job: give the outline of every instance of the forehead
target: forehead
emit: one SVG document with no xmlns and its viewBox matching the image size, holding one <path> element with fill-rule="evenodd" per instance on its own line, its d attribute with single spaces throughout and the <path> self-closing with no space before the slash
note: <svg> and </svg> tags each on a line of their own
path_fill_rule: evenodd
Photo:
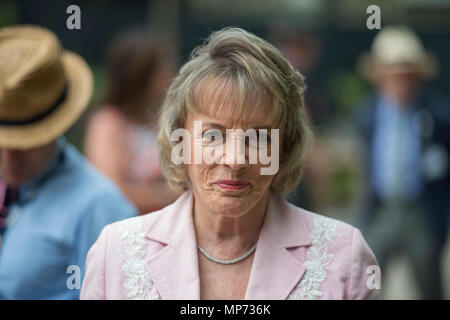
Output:
<svg viewBox="0 0 450 320">
<path fill-rule="evenodd" d="M 246 128 L 251 127 L 276 127 L 278 116 L 272 106 L 272 100 L 268 94 L 261 88 L 247 84 L 240 84 L 228 79 L 212 79 L 210 78 L 197 86 L 194 92 L 192 107 L 188 110 L 191 116 L 199 120 L 208 121 L 215 123 L 227 128 L 236 127 Z"/>
<path fill-rule="evenodd" d="M 208 114 L 196 112 L 188 113 L 187 121 L 202 121 L 202 125 L 205 126 L 218 127 L 228 129 L 241 129 L 245 130 L 249 128 L 268 128 L 266 129 L 276 128 L 276 126 L 271 120 L 264 116 L 260 115 L 250 118 L 237 118 L 233 117 L 230 113 L 225 111 L 224 109 L 220 109 L 220 110 L 213 114 Z"/>
</svg>

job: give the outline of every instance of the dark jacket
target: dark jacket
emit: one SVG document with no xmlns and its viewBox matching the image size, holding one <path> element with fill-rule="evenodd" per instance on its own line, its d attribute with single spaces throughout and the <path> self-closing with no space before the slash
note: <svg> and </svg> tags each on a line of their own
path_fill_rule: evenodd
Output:
<svg viewBox="0 0 450 320">
<path fill-rule="evenodd" d="M 448 218 L 450 207 L 450 103 L 443 97 L 433 93 L 426 91 L 419 97 L 418 103 L 414 107 L 420 135 L 421 148 L 420 155 L 422 184 L 422 191 L 418 199 L 424 205 L 426 217 L 434 235 L 441 246 L 445 244 L 448 226 Z M 372 95 L 359 104 L 356 110 L 356 122 L 360 136 L 364 139 L 366 164 L 367 192 L 365 206 L 359 220 L 360 226 L 363 230 L 370 224 L 375 215 L 376 210 L 382 201 L 373 186 L 371 170 L 372 169 L 374 136 L 376 125 L 376 113 L 375 115 L 377 97 Z M 436 157 L 436 153 L 439 158 L 440 166 L 444 168 L 439 174 L 430 174 L 430 155 Z"/>
</svg>

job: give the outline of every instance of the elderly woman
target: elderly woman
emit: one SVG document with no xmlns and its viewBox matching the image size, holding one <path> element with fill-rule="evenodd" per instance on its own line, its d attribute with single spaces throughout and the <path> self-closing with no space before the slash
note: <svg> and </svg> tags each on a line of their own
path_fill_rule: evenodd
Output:
<svg viewBox="0 0 450 320">
<path fill-rule="evenodd" d="M 271 44 L 241 29 L 226 28 L 212 34 L 203 45 L 195 49 L 190 60 L 182 68 L 170 87 L 162 107 L 159 137 L 161 163 L 171 185 L 186 192 L 174 203 L 152 214 L 126 220 L 107 226 L 89 252 L 81 299 L 378 299 L 376 285 L 377 261 L 359 231 L 350 225 L 312 213 L 287 203 L 282 196 L 292 190 L 300 180 L 305 152 L 311 134 L 306 121 L 303 102 L 304 82 L 302 77 Z M 206 152 L 211 156 L 208 160 L 194 156 Z M 180 148 L 180 135 L 185 148 Z M 258 160 L 251 159 L 256 152 Z"/>
</svg>

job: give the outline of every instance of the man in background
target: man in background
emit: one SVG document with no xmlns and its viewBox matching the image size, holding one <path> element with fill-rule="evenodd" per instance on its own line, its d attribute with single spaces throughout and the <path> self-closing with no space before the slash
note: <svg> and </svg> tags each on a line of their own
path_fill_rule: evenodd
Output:
<svg viewBox="0 0 450 320">
<path fill-rule="evenodd" d="M 362 56 L 359 65 L 361 73 L 372 82 L 376 92 L 357 108 L 360 133 L 364 140 L 367 169 L 367 194 L 366 209 L 360 217 L 361 227 L 370 246 L 373 250 L 383 272 L 389 258 L 399 250 L 405 251 L 410 259 L 419 289 L 425 299 L 442 299 L 440 260 L 440 254 L 445 244 L 448 227 L 450 184 L 449 157 L 450 153 L 450 107 L 446 100 L 432 93 L 425 88 L 426 82 L 437 74 L 437 66 L 432 56 L 425 50 L 416 34 L 407 27 L 387 27 L 378 33 L 373 43 L 371 53 Z"/>
<path fill-rule="evenodd" d="M 116 186 L 90 166 L 81 154 L 62 136 L 82 114 L 90 101 L 93 85 L 92 74 L 88 66 L 80 56 L 63 50 L 56 36 L 47 29 L 31 26 L 14 26 L 0 29 L 0 299 L 77 299 L 84 271 L 85 258 L 90 247 L 96 240 L 101 230 L 106 224 L 136 215 L 136 210 L 122 195 Z"/>
</svg>

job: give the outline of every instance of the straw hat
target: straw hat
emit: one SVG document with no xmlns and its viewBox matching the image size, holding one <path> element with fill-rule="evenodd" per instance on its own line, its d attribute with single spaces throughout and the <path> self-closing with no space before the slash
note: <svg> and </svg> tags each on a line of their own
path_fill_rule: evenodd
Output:
<svg viewBox="0 0 450 320">
<path fill-rule="evenodd" d="M 358 62 L 358 68 L 362 75 L 371 80 L 375 79 L 378 75 L 383 74 L 416 73 L 421 75 L 426 79 L 431 79 L 437 74 L 438 70 L 437 62 L 433 55 L 425 50 L 419 38 L 412 30 L 405 26 L 384 27 L 376 36 L 373 42 L 371 52 L 362 54 Z"/>
<path fill-rule="evenodd" d="M 86 62 L 77 54 L 63 50 L 55 34 L 48 30 L 41 27 L 24 25 L 4 28 L 0 29 L 0 148 L 25 149 L 36 147 L 51 142 L 71 127 L 87 107 L 91 97 L 93 88 L 93 76 Z"/>
</svg>

